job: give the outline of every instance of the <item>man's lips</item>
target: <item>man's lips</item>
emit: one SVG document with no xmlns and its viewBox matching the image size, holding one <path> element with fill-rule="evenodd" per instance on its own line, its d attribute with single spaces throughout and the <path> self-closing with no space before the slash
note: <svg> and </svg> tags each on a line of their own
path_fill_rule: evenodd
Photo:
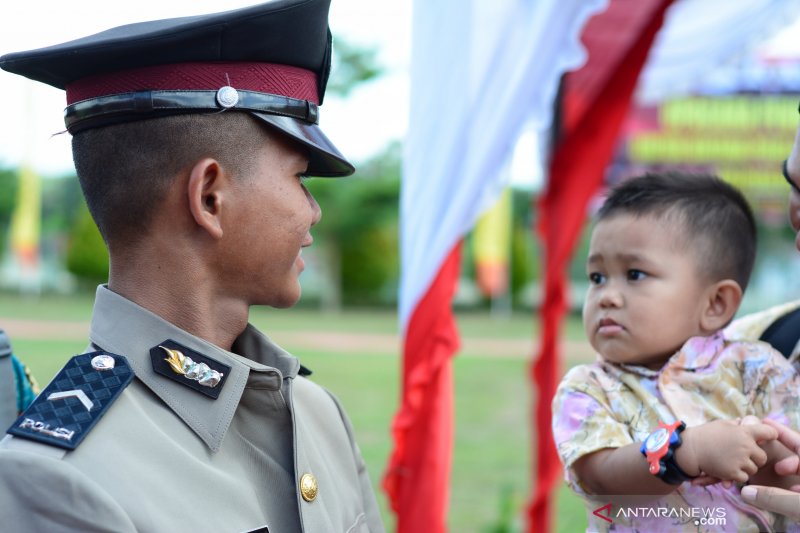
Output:
<svg viewBox="0 0 800 533">
<path fill-rule="evenodd" d="M 309 233 L 306 238 L 301 244 L 301 248 L 298 254 L 297 261 L 299 263 L 300 271 L 304 271 L 305 263 L 301 256 L 302 252 L 302 249 L 311 246 L 313 243 L 313 238 Z"/>
</svg>

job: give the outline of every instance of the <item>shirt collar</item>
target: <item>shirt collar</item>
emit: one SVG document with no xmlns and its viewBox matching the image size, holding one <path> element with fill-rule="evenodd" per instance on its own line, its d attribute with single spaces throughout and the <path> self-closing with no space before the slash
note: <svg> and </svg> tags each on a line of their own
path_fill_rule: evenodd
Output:
<svg viewBox="0 0 800 533">
<path fill-rule="evenodd" d="M 722 332 L 718 332 L 706 337 L 700 336 L 690 338 L 683 346 L 679 352 L 672 356 L 668 364 L 671 366 L 688 370 L 699 370 L 710 366 L 718 355 L 725 349 L 726 342 Z"/>
<path fill-rule="evenodd" d="M 127 358 L 137 378 L 174 411 L 205 443 L 214 452 L 218 451 L 252 372 L 278 374 L 276 379 L 296 377 L 300 368 L 298 360 L 270 341 L 268 337 L 249 324 L 233 344 L 237 353 L 229 352 L 184 331 L 144 308 L 103 286 L 98 286 L 90 330 L 90 340 L 101 349 Z M 211 399 L 188 387 L 154 372 L 150 356 L 150 349 L 166 340 L 172 340 L 230 367 L 230 372 L 217 399 Z"/>
<path fill-rule="evenodd" d="M 693 337 L 686 341 L 679 351 L 672 355 L 661 369 L 655 370 L 642 366 L 630 364 L 619 364 L 618 366 L 629 372 L 637 374 L 643 377 L 654 378 L 669 368 L 696 371 L 710 366 L 717 355 L 724 349 L 726 341 L 722 333 L 718 332 L 706 337 Z"/>
</svg>

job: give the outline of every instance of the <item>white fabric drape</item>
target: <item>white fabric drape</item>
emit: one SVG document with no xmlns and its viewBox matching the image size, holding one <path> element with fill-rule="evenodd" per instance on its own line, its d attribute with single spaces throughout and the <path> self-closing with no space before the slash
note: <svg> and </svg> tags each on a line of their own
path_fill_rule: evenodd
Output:
<svg viewBox="0 0 800 533">
<path fill-rule="evenodd" d="M 401 189 L 401 281 L 399 310 L 401 326 L 404 331 L 411 312 L 436 275 L 442 262 L 484 209 L 491 205 L 506 184 L 507 174 L 501 174 L 525 122 L 531 119 L 543 129 L 549 124 L 553 101 L 561 74 L 580 65 L 585 58 L 578 40 L 580 31 L 590 16 L 607 5 L 608 0 L 415 0 L 413 13 L 410 116 L 405 148 L 403 178 Z"/>
<path fill-rule="evenodd" d="M 667 14 L 664 26 L 657 36 L 641 77 L 637 97 L 642 103 L 656 103 L 671 97 L 677 97 L 693 92 L 716 67 L 730 60 L 749 46 L 756 44 L 773 35 L 780 29 L 797 20 L 800 15 L 800 0 L 681 0 L 673 5 Z"/>
</svg>

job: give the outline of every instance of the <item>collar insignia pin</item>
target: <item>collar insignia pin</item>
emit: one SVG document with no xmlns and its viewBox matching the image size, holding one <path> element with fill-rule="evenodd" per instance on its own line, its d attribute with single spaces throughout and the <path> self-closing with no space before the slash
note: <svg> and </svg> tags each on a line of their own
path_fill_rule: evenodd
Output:
<svg viewBox="0 0 800 533">
<path fill-rule="evenodd" d="M 167 353 L 169 357 L 164 359 L 175 373 L 183 375 L 189 379 L 197 381 L 200 385 L 213 388 L 218 385 L 224 374 L 212 369 L 204 363 L 196 363 L 190 358 L 183 355 L 180 351 L 160 346 L 159 347 Z"/>
<path fill-rule="evenodd" d="M 161 375 L 195 390 L 213 399 L 217 399 L 232 367 L 171 340 L 166 340 L 149 349 L 154 371 Z"/>
</svg>

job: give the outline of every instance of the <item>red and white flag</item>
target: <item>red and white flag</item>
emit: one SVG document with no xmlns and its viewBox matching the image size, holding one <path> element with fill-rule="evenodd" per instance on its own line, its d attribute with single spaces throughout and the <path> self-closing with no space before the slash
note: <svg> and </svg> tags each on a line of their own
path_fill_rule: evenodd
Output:
<svg viewBox="0 0 800 533">
<path fill-rule="evenodd" d="M 410 119 L 405 147 L 401 202 L 401 279 L 399 311 L 403 341 L 402 402 L 392 424 L 394 447 L 382 485 L 396 514 L 398 533 L 446 532 L 453 429 L 453 389 L 451 360 L 460 344 L 451 306 L 459 275 L 461 241 L 483 210 L 492 205 L 507 184 L 508 176 L 502 172 L 522 129 L 529 120 L 543 130 L 549 125 L 553 100 L 563 71 L 577 67 L 585 58 L 578 41 L 581 28 L 591 14 L 605 7 L 608 0 L 436 0 L 415 0 L 413 10 Z"/>
</svg>

